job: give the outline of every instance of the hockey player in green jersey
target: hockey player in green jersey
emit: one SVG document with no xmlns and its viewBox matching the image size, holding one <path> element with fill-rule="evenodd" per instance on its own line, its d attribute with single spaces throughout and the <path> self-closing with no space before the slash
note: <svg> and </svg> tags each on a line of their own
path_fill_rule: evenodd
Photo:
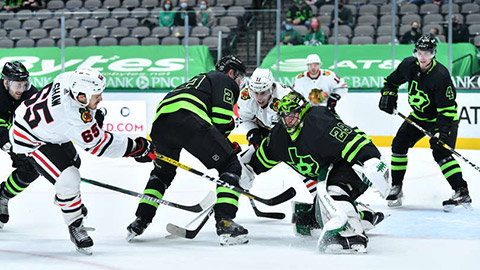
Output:
<svg viewBox="0 0 480 270">
<path fill-rule="evenodd" d="M 167 94 L 157 107 L 155 119 L 152 126 L 151 137 L 156 147 L 156 153 L 178 160 L 182 149 L 186 150 L 201 161 L 208 168 L 215 168 L 223 181 L 238 186 L 242 169 L 234 150 L 234 145 L 226 138 L 234 127 L 233 108 L 239 97 L 239 87 L 246 71 L 245 66 L 238 58 L 228 55 L 218 61 L 215 71 L 199 74 Z M 220 237 L 220 244 L 225 245 L 243 244 L 248 242 L 247 238 L 248 230 L 239 225 L 232 220 L 236 216 L 239 193 L 224 187 L 217 187 L 217 201 L 214 207 L 217 233 Z M 164 161 L 157 159 L 145 189 L 144 194 L 161 199 L 172 182 L 176 174 L 176 167 Z M 141 200 L 136 212 L 136 219 L 127 227 L 128 233 L 127 239 L 130 240 L 134 237 L 143 233 L 152 220 L 159 205 L 146 200 Z"/>
<path fill-rule="evenodd" d="M 378 107 L 391 115 L 396 107 L 398 95 L 398 87 L 408 81 L 408 99 L 410 106 L 413 110 L 409 118 L 424 129 L 436 135 L 429 140 L 434 159 L 439 165 L 444 176 L 454 191 L 454 195 L 450 199 L 443 201 L 444 211 L 451 211 L 458 205 L 462 205 L 469 209 L 471 203 L 467 183 L 463 178 L 461 169 L 457 161 L 453 158 L 452 153 L 437 142 L 445 143 L 454 148 L 456 142 L 459 119 L 457 112 L 456 91 L 448 71 L 445 67 L 435 59 L 436 49 L 436 42 L 434 38 L 424 34 L 415 44 L 414 57 L 408 57 L 403 60 L 394 72 L 385 78 L 385 85 L 381 91 L 382 95 Z M 407 166 L 408 159 L 407 155 L 408 149 L 426 135 L 405 121 L 397 132 L 392 143 L 392 159 L 391 163 L 393 188 L 387 198 L 389 206 L 401 206 L 403 196 L 402 185 Z"/>
<path fill-rule="evenodd" d="M 263 140 L 259 148 L 253 153 L 245 153 L 241 161 L 251 172 L 242 174 L 241 182 L 252 182 L 254 174 L 259 174 L 269 170 L 279 163 L 284 162 L 297 172 L 304 176 L 318 181 L 316 204 L 317 219 L 320 226 L 334 222 L 338 224 L 336 230 L 330 231 L 324 237 L 319 240 L 319 247 L 321 251 L 337 253 L 350 252 L 365 252 L 368 240 L 361 222 L 361 218 L 354 201 L 367 189 L 368 185 L 374 185 L 383 196 L 387 195 L 390 188 L 389 169 L 387 164 L 382 161 L 380 153 L 369 137 L 357 128 L 353 128 L 343 123 L 339 116 L 322 106 L 312 107 L 300 93 L 293 91 L 282 98 L 279 104 L 280 123 L 276 124 L 267 138 Z M 336 216 L 345 218 L 339 220 Z M 332 230 L 330 225 L 326 230 Z"/>
</svg>

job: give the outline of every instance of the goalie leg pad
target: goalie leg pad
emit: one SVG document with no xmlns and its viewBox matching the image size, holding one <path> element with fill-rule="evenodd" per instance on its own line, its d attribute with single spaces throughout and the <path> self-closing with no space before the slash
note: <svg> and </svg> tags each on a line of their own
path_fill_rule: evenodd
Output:
<svg viewBox="0 0 480 270">
<path fill-rule="evenodd" d="M 367 185 L 371 186 L 375 186 L 383 197 L 386 197 L 392 185 L 389 167 L 387 163 L 380 159 L 376 158 L 372 158 L 364 162 L 363 167 L 356 164 L 352 166 L 359 176 Z"/>
</svg>

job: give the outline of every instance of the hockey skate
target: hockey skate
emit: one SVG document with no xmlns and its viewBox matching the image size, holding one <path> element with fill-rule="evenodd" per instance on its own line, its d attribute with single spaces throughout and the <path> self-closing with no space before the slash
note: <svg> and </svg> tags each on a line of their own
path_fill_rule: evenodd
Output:
<svg viewBox="0 0 480 270">
<path fill-rule="evenodd" d="M 315 212 L 313 208 L 313 204 L 304 203 L 292 201 L 292 222 L 294 225 L 294 232 L 296 236 L 304 237 L 308 237 L 312 236 L 312 230 L 320 229 L 320 225 L 317 222 L 315 216 Z"/>
<path fill-rule="evenodd" d="M 461 205 L 467 209 L 471 210 L 471 203 L 472 201 L 469 194 L 468 188 L 464 187 L 460 187 L 462 188 L 457 189 L 451 198 L 447 200 L 443 201 L 443 205 L 444 209 L 445 212 L 449 212 L 453 211 L 456 206 Z"/>
<path fill-rule="evenodd" d="M 230 219 L 221 219 L 217 221 L 216 226 L 217 235 L 220 237 L 220 243 L 222 246 L 226 246 L 244 244 L 248 243 L 247 234 L 248 234 L 248 230 L 236 223 Z"/>
<path fill-rule="evenodd" d="M 0 229 L 2 229 L 5 223 L 6 224 L 8 222 L 9 218 L 8 207 L 8 203 L 9 199 L 2 195 L 0 195 Z"/>
<path fill-rule="evenodd" d="M 386 199 L 388 201 L 387 204 L 390 207 L 398 207 L 402 205 L 403 197 L 402 185 L 394 185 L 391 189 Z"/>
<path fill-rule="evenodd" d="M 336 232 L 327 232 L 323 238 L 324 239 L 319 239 L 318 247 L 320 252 L 332 254 L 347 254 L 366 253 L 367 251 L 366 249 L 368 241 L 368 237 L 364 234 L 345 237 Z"/>
<path fill-rule="evenodd" d="M 151 222 L 146 221 L 146 219 L 141 217 L 137 217 L 127 228 L 127 236 L 126 238 L 129 242 L 135 237 L 142 234 Z"/>
<path fill-rule="evenodd" d="M 387 217 L 389 216 L 381 212 L 365 211 L 360 211 L 362 217 L 361 219 L 361 223 L 365 230 L 366 231 L 368 231 L 374 228 Z"/>
<path fill-rule="evenodd" d="M 95 230 L 93 228 L 85 227 L 83 225 L 83 220 L 84 219 L 80 218 L 68 226 L 71 241 L 75 244 L 77 251 L 87 255 L 92 255 L 93 240 L 88 235 L 87 231 L 91 231 Z"/>
</svg>

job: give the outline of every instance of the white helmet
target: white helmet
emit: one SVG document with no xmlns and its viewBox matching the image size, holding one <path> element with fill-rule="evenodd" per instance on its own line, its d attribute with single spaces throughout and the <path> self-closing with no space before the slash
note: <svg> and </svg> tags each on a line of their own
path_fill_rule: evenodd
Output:
<svg viewBox="0 0 480 270">
<path fill-rule="evenodd" d="M 307 56 L 306 62 L 307 66 L 308 64 L 317 63 L 318 63 L 320 67 L 322 64 L 322 63 L 319 56 L 316 54 L 311 54 Z"/>
<path fill-rule="evenodd" d="M 273 75 L 271 71 L 268 69 L 257 68 L 253 73 L 248 82 L 248 87 L 251 91 L 259 93 L 263 92 L 268 91 L 272 92 L 273 79 Z"/>
<path fill-rule="evenodd" d="M 70 90 L 74 98 L 82 107 L 86 107 L 90 100 L 92 95 L 100 94 L 104 91 L 106 84 L 105 78 L 98 70 L 90 68 L 81 67 L 72 73 L 70 77 Z M 79 94 L 84 94 L 86 97 L 86 104 L 79 102 L 77 98 Z"/>
</svg>

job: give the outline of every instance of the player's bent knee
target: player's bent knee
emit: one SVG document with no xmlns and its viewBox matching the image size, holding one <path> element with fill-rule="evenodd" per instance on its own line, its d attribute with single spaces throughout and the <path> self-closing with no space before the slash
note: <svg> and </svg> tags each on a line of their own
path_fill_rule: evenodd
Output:
<svg viewBox="0 0 480 270">
<path fill-rule="evenodd" d="M 57 179 L 55 185 L 56 193 L 59 194 L 65 195 L 78 193 L 80 190 L 80 181 L 81 177 L 79 172 L 77 168 L 72 166 L 71 166 L 62 171 L 62 172 L 58 178 Z"/>
</svg>

